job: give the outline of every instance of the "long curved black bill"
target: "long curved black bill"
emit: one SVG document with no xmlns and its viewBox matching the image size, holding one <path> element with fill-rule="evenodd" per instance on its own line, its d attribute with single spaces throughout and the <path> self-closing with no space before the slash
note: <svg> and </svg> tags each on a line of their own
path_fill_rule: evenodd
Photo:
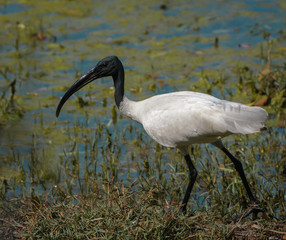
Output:
<svg viewBox="0 0 286 240">
<path fill-rule="evenodd" d="M 91 69 L 86 75 L 84 75 L 71 86 L 61 99 L 57 107 L 56 113 L 56 117 L 58 117 L 62 108 L 64 104 L 69 98 L 71 96 L 76 92 L 82 88 L 86 85 L 98 78 L 95 69 Z"/>
</svg>

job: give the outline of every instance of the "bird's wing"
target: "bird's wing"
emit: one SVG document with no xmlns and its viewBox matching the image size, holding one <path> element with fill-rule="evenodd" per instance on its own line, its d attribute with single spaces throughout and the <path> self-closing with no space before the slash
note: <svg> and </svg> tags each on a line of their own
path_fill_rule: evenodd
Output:
<svg viewBox="0 0 286 240">
<path fill-rule="evenodd" d="M 268 117 L 268 113 L 263 109 L 259 107 L 243 105 L 238 103 L 221 100 L 216 106 L 221 109 L 225 123 L 228 127 L 227 128 L 229 132 L 235 133 L 248 134 L 256 132 L 260 132 L 261 129 L 264 128 L 264 124 Z"/>
<path fill-rule="evenodd" d="M 141 109 L 141 122 L 148 134 L 161 144 L 167 146 L 176 146 L 182 143 L 191 143 L 212 142 L 218 139 L 233 133 L 239 133 L 246 134 L 260 131 L 267 117 L 267 113 L 264 109 L 257 107 L 251 107 L 237 103 L 221 100 L 206 94 L 194 92 L 178 92 L 174 93 L 158 95 L 142 101 Z"/>
</svg>

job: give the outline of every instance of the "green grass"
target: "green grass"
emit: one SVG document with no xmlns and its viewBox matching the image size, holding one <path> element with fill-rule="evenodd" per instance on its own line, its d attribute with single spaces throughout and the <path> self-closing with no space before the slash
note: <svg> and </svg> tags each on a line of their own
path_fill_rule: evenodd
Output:
<svg viewBox="0 0 286 240">
<path fill-rule="evenodd" d="M 2 201 L 3 205 L 0 211 L 0 236 L 4 238 L 12 237 L 16 239 L 226 239 L 283 239 L 286 235 L 285 189 L 285 135 L 281 135 L 280 129 L 270 129 L 259 136 L 237 136 L 229 139 L 228 147 L 238 158 L 242 159 L 246 174 L 251 186 L 261 203 L 268 211 L 266 215 L 259 215 L 255 221 L 250 217 L 237 221 L 249 206 L 244 188 L 230 161 L 217 150 L 207 145 L 194 146 L 190 149 L 191 155 L 199 171 L 198 179 L 191 196 L 188 206 L 188 213 L 185 217 L 179 211 L 180 204 L 188 181 L 187 170 L 179 152 L 156 145 L 151 149 L 152 141 L 137 136 L 137 143 L 142 151 L 135 155 L 134 159 L 129 161 L 129 171 L 133 168 L 139 173 L 139 177 L 122 180 L 118 177 L 120 170 L 115 170 L 117 165 L 112 165 L 112 160 L 116 155 L 116 146 L 118 141 L 110 139 L 108 146 L 105 150 L 107 165 L 103 170 L 102 175 L 91 174 L 80 178 L 76 157 L 78 154 L 75 146 L 74 151 L 75 160 L 70 163 L 62 160 L 61 164 L 67 168 L 60 170 L 71 178 L 65 179 L 66 183 L 59 183 L 50 189 L 48 195 L 38 193 L 35 187 L 29 192 L 23 193 L 24 197 Z M 169 170 L 162 168 L 166 157 L 172 159 Z M 77 186 L 76 181 L 81 185 L 80 190 L 81 194 L 72 194 L 72 189 Z M 34 148 L 34 158 L 41 154 Z M 104 132 L 105 126 L 101 125 L 99 132 Z M 87 142 L 92 143 L 91 139 L 86 136 Z M 87 155 L 91 154 L 88 150 Z"/>
<path fill-rule="evenodd" d="M 18 120 L 22 117 L 24 113 L 23 109 L 19 103 L 19 98 L 16 94 L 16 79 L 14 79 L 14 80 L 7 84 L 2 85 L 1 83 L 0 88 L 0 128 L 6 125 L 9 121 Z M 5 76 L 6 73 L 1 71 L 1 75 Z"/>
<path fill-rule="evenodd" d="M 159 184 L 154 184 L 151 189 L 146 189 L 135 192 L 123 185 L 106 184 L 102 189 L 86 196 L 68 196 L 63 200 L 59 201 L 50 199 L 38 201 L 27 199 L 18 200 L 18 208 L 10 211 L 5 208 L 1 209 L 2 215 L 5 211 L 6 218 L 1 220 L 3 224 L 0 228 L 2 235 L 7 237 L 12 236 L 21 239 L 223 239 L 227 238 L 232 239 L 284 239 L 286 235 L 285 214 L 284 215 L 284 221 L 270 218 L 265 216 L 254 221 L 247 219 L 234 223 L 231 216 L 222 216 L 213 208 L 206 211 L 197 211 L 195 216 L 183 215 L 179 212 L 179 206 L 177 202 L 173 202 L 159 196 L 165 191 Z M 11 202 L 15 207 L 15 202 Z M 2 231 L 6 231 L 5 236 Z"/>
</svg>

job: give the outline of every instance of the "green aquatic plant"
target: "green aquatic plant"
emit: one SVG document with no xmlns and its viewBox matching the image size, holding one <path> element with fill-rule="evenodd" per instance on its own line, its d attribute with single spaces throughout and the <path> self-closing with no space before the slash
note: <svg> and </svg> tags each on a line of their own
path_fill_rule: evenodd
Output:
<svg viewBox="0 0 286 240">
<path fill-rule="evenodd" d="M 14 120 L 18 120 L 22 117 L 24 113 L 24 109 L 21 107 L 21 103 L 22 99 L 18 96 L 16 94 L 16 79 L 5 85 L 0 86 L 0 91 L 1 95 L 0 96 L 0 127 L 8 123 L 9 121 Z"/>
</svg>

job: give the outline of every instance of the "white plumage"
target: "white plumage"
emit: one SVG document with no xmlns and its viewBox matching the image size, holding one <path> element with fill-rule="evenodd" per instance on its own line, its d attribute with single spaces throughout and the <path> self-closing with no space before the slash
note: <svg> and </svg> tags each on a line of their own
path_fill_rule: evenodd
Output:
<svg viewBox="0 0 286 240">
<path fill-rule="evenodd" d="M 258 132 L 263 128 L 268 115 L 266 111 L 259 107 L 253 107 L 233 102 L 222 100 L 206 94 L 188 91 L 183 91 L 154 96 L 139 102 L 132 101 L 124 97 L 118 109 L 125 115 L 142 124 L 149 136 L 162 145 L 168 147 L 173 147 L 184 148 L 195 143 L 213 143 L 228 135 L 237 133 L 246 134 Z"/>
</svg>

